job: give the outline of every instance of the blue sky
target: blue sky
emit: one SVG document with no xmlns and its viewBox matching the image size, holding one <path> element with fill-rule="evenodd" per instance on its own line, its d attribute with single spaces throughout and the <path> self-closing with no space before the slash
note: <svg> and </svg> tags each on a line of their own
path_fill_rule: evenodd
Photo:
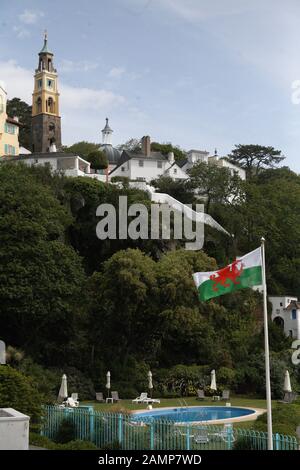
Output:
<svg viewBox="0 0 300 470">
<path fill-rule="evenodd" d="M 37 64 L 37 55 L 42 46 L 44 29 L 48 30 L 49 44 L 55 55 L 55 63 L 59 73 L 63 142 L 67 145 L 79 140 L 100 141 L 102 128 L 107 115 L 114 130 L 114 144 L 122 143 L 130 138 L 149 134 L 153 140 L 174 143 L 187 150 L 193 148 L 213 151 L 216 147 L 221 155 L 228 153 L 236 143 L 273 145 L 286 155 L 286 164 L 300 173 L 300 105 L 292 102 L 292 84 L 300 78 L 300 2 L 296 0 L 251 0 L 126 0 L 89 0 L 85 2 L 74 0 L 15 0 L 11 2 L 0 0 L 0 80 L 4 80 L 9 97 L 18 96 L 30 102 L 33 85 L 33 72 Z"/>
</svg>

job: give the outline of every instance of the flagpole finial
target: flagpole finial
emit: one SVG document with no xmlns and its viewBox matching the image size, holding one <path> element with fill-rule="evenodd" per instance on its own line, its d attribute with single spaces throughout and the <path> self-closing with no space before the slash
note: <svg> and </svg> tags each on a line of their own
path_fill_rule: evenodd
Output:
<svg viewBox="0 0 300 470">
<path fill-rule="evenodd" d="M 264 243 L 265 243 L 265 238 L 263 237 L 261 237 L 261 242 Z"/>
</svg>

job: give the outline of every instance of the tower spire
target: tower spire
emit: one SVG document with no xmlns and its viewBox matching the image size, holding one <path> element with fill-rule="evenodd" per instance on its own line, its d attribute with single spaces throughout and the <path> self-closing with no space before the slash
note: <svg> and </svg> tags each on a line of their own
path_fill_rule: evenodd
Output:
<svg viewBox="0 0 300 470">
<path fill-rule="evenodd" d="M 106 122 L 105 126 L 102 130 L 102 143 L 105 144 L 109 144 L 109 146 L 112 142 L 112 135 L 113 131 L 110 127 L 109 124 L 109 120 L 110 119 L 106 118 Z"/>
</svg>

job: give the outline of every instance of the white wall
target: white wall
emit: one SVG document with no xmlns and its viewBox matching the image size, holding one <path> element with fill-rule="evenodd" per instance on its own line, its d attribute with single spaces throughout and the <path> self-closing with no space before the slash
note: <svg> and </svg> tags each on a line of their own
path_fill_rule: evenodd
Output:
<svg viewBox="0 0 300 470">
<path fill-rule="evenodd" d="M 29 422 L 30 418 L 15 410 L 10 408 L 2 408 L 0 411 L 0 450 L 28 450 L 29 446 Z M 1 416 L 1 412 L 7 413 L 9 416 Z"/>
<path fill-rule="evenodd" d="M 292 331 L 292 337 L 295 338 L 300 339 L 300 309 L 296 310 L 296 319 L 292 319 L 292 310 L 285 310 L 292 301 L 297 301 L 297 297 L 286 296 L 280 297 L 274 297 L 270 296 L 269 299 L 272 305 L 272 314 L 271 318 L 273 322 L 275 318 L 280 317 L 284 322 L 284 332 L 287 336 L 291 336 Z"/>
</svg>

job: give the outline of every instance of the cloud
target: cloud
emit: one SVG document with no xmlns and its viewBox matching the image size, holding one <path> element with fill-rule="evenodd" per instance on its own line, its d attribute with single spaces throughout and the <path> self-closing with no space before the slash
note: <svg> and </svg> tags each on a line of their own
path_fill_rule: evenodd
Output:
<svg viewBox="0 0 300 470">
<path fill-rule="evenodd" d="M 30 31 L 27 29 L 21 26 L 16 26 L 16 24 L 13 28 L 13 30 L 16 34 L 16 37 L 20 39 L 23 39 L 30 36 Z"/>
<path fill-rule="evenodd" d="M 63 108 L 75 110 L 102 110 L 124 104 L 126 102 L 125 98 L 110 91 L 104 90 L 98 90 L 87 88 L 74 87 L 67 85 L 63 84 L 60 86 L 61 96 L 61 105 Z"/>
<path fill-rule="evenodd" d="M 126 99 L 122 96 L 105 89 L 96 89 L 84 87 L 74 87 L 61 80 L 59 81 L 60 101 L 60 106 L 63 122 L 63 134 L 64 142 L 68 144 L 81 140 L 91 140 L 96 139 L 105 116 L 111 114 L 115 108 L 119 114 L 120 111 L 126 112 L 128 104 Z M 8 61 L 0 61 L 0 76 L 4 83 L 9 98 L 18 97 L 30 104 L 32 100 L 33 80 L 33 71 L 22 67 L 14 60 Z"/>
<path fill-rule="evenodd" d="M 77 71 L 82 71 L 86 72 L 97 69 L 99 65 L 97 62 L 93 61 L 74 61 L 66 59 L 63 59 L 59 65 L 59 71 L 63 73 L 67 73 Z"/>
<path fill-rule="evenodd" d="M 108 76 L 110 78 L 120 78 L 123 74 L 124 76 L 125 70 L 126 72 L 125 68 L 121 67 L 114 67 L 109 71 Z"/>
<path fill-rule="evenodd" d="M 38 20 L 42 17 L 44 17 L 44 13 L 40 11 L 25 10 L 25 11 L 18 16 L 20 21 L 21 22 L 25 24 L 30 25 L 36 24 Z"/>
</svg>

